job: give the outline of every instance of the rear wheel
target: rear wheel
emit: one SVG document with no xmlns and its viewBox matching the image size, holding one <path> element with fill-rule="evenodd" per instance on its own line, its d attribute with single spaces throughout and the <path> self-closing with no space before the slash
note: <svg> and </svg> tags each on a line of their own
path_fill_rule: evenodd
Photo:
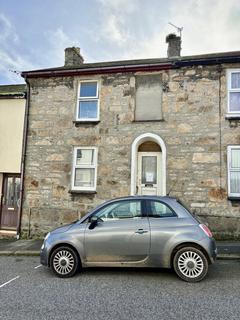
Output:
<svg viewBox="0 0 240 320">
<path fill-rule="evenodd" d="M 62 246 L 54 250 L 51 256 L 50 262 L 50 266 L 53 272 L 58 276 L 64 278 L 70 277 L 74 275 L 77 271 L 79 266 L 79 261 L 78 257 L 76 253 L 72 248 L 64 246 Z"/>
<path fill-rule="evenodd" d="M 179 277 L 185 281 L 190 282 L 197 282 L 203 280 L 207 274 L 208 270 L 208 262 L 206 256 L 198 249 L 194 247 L 185 247 L 180 249 L 176 252 L 176 253 L 173 260 L 173 266 L 176 273 Z"/>
</svg>

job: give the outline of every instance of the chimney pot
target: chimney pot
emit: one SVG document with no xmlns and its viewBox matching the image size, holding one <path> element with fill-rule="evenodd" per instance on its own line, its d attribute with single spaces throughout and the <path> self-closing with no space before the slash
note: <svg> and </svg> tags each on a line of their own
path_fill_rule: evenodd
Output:
<svg viewBox="0 0 240 320">
<path fill-rule="evenodd" d="M 168 58 L 180 57 L 181 47 L 181 37 L 176 35 L 177 34 L 172 33 L 172 34 L 167 35 L 166 39 L 166 43 L 168 43 L 168 47 L 167 54 Z"/>
<path fill-rule="evenodd" d="M 84 59 L 80 53 L 80 48 L 78 47 L 70 47 L 65 49 L 65 66 L 79 66 L 83 64 L 84 60 Z"/>
</svg>

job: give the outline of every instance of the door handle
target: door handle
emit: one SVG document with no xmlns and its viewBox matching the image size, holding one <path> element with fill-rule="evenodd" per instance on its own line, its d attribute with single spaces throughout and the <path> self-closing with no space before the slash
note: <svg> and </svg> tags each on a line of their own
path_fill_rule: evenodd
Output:
<svg viewBox="0 0 240 320">
<path fill-rule="evenodd" d="M 141 234 L 143 234 L 149 232 L 147 230 L 139 229 L 134 233 Z"/>
</svg>

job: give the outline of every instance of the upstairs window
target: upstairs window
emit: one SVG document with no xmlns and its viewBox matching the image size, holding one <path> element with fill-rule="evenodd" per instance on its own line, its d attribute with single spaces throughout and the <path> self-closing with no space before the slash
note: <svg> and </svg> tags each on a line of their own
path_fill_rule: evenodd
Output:
<svg viewBox="0 0 240 320">
<path fill-rule="evenodd" d="M 162 120 L 162 88 L 160 75 L 142 75 L 136 77 L 136 96 L 135 119 L 137 121 L 147 121 Z"/>
<path fill-rule="evenodd" d="M 97 169 L 97 148 L 93 147 L 75 147 L 74 150 L 73 168 L 72 177 L 72 190 L 87 191 L 96 191 Z"/>
<path fill-rule="evenodd" d="M 235 197 L 240 198 L 240 146 L 229 146 L 228 149 L 228 193 L 229 197 Z"/>
<path fill-rule="evenodd" d="M 78 121 L 98 121 L 99 119 L 99 101 L 98 82 L 96 81 L 81 81 L 79 85 L 78 96 L 77 112 L 76 119 Z"/>
<path fill-rule="evenodd" d="M 228 71 L 228 112 L 229 114 L 233 114 L 240 115 L 240 69 L 234 69 Z"/>
</svg>

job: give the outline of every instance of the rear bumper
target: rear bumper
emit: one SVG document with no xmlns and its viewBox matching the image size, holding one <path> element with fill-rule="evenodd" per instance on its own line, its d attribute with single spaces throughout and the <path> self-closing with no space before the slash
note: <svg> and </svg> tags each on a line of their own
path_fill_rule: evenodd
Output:
<svg viewBox="0 0 240 320">
<path fill-rule="evenodd" d="M 208 249 L 208 253 L 210 261 L 212 264 L 216 261 L 217 255 L 217 250 L 216 243 L 214 238 L 210 238 L 209 241 Z"/>
</svg>

